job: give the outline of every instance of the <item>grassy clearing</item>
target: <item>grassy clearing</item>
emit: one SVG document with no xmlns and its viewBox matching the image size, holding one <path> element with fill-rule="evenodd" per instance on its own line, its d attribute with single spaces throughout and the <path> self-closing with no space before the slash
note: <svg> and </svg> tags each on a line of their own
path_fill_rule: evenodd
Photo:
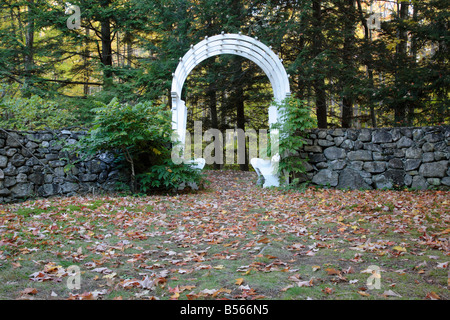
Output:
<svg viewBox="0 0 450 320">
<path fill-rule="evenodd" d="M 287 299 L 449 299 L 449 294 L 449 193 L 440 191 L 341 191 L 309 188 L 301 192 L 260 189 L 254 185 L 254 176 L 238 172 L 210 172 L 210 189 L 193 194 L 139 197 L 81 197 L 45 199 L 0 206 L 0 299 Z M 68 270 L 77 265 L 81 271 L 81 289 L 69 289 L 67 285 L 73 275 Z M 365 272 L 373 266 L 379 268 L 379 288 L 370 288 L 368 280 L 373 274 Z"/>
</svg>

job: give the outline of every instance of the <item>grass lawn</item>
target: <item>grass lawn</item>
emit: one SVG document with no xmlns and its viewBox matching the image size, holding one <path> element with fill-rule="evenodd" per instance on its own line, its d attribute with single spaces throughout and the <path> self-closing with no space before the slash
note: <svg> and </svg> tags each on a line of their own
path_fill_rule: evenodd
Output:
<svg viewBox="0 0 450 320">
<path fill-rule="evenodd" d="M 208 176 L 211 183 L 206 190 L 188 194 L 137 197 L 127 196 L 108 196 L 57 198 L 32 200 L 16 204 L 0 205 L 0 299 L 220 299 L 371 299 L 449 299 L 450 223 L 450 191 L 395 191 L 391 190 L 355 191 L 310 188 L 300 191 L 286 191 L 256 187 L 256 174 L 233 171 L 209 171 Z"/>
</svg>

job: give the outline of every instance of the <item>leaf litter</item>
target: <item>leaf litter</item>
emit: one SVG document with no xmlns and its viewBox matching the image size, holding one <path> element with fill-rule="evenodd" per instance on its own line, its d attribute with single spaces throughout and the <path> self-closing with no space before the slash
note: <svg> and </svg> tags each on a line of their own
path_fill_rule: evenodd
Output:
<svg viewBox="0 0 450 320">
<path fill-rule="evenodd" d="M 10 282 L 18 285 L 14 292 L 1 292 L 13 298 L 24 297 L 85 300 L 98 299 L 247 299 L 284 298 L 308 299 L 384 298 L 448 299 L 448 274 L 450 215 L 448 208 L 449 191 L 399 191 L 389 190 L 351 191 L 309 188 L 298 191 L 263 189 L 255 185 L 255 174 L 236 171 L 209 171 L 207 175 L 212 184 L 205 190 L 190 194 L 160 195 L 140 197 L 122 196 L 85 196 L 32 200 L 19 204 L 1 205 L 0 210 L 0 269 L 11 268 L 18 272 L 25 271 L 27 280 Z M 77 291 L 64 289 L 68 265 L 79 265 L 87 287 Z M 364 285 L 369 274 L 364 274 L 370 265 L 380 265 L 384 287 L 380 291 L 368 290 Z M 385 287 L 399 282 L 405 276 L 415 277 L 410 290 L 399 293 Z M 414 291 L 418 281 L 424 289 Z M 31 289 L 30 283 L 44 286 Z M 297 293 L 296 288 L 309 291 Z"/>
</svg>

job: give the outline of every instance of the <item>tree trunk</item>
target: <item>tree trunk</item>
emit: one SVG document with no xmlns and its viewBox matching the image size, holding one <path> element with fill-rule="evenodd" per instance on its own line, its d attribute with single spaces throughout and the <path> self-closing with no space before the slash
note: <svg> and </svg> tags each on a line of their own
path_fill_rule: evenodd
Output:
<svg viewBox="0 0 450 320">
<path fill-rule="evenodd" d="M 211 116 L 211 128 L 214 129 L 219 129 L 218 117 L 217 108 L 217 99 L 215 85 L 210 83 L 206 93 L 206 94 L 208 101 L 209 108 Z M 220 169 L 220 164 L 214 163 L 213 167 L 216 170 Z M 215 152 L 221 152 L 224 150 L 219 150 L 215 149 Z"/>
<path fill-rule="evenodd" d="M 241 171 L 249 171 L 249 163 L 247 153 L 246 143 L 245 136 L 242 137 L 243 132 L 245 134 L 245 123 L 246 123 L 244 108 L 244 85 L 242 77 L 243 77 L 242 58 L 237 56 L 233 61 L 235 72 L 235 78 L 233 82 L 234 89 L 232 102 L 236 109 L 236 126 L 238 134 L 238 154 L 241 149 L 241 154 L 244 155 L 244 159 L 241 160 L 238 155 L 238 160 L 240 160 L 239 166 Z"/>
<path fill-rule="evenodd" d="M 83 92 L 85 96 L 89 95 L 89 84 L 87 83 L 90 79 L 89 66 L 90 51 L 89 50 L 89 42 L 90 41 L 86 40 L 84 44 L 83 65 L 84 63 L 84 81 L 86 82 L 83 86 Z M 86 35 L 86 39 L 90 39 L 89 38 L 89 35 L 90 31 L 88 27 L 85 28 Z"/>
<path fill-rule="evenodd" d="M 245 134 L 245 124 L 244 101 L 244 92 L 241 84 L 236 88 L 235 95 L 235 102 L 237 117 L 236 121 L 236 125 L 238 132 L 244 133 L 244 136 L 239 139 L 238 135 L 238 150 L 244 150 L 244 156 L 245 154 L 244 163 L 239 163 L 240 171 L 249 171 L 249 166 L 247 152 Z"/>
<path fill-rule="evenodd" d="M 368 27 L 367 21 L 364 17 L 361 2 L 361 0 L 356 0 L 358 8 L 360 20 L 362 25 L 364 29 L 364 37 L 367 47 L 371 39 L 371 32 Z M 373 89 L 374 87 L 372 61 L 370 53 L 365 59 L 366 69 L 367 74 L 370 88 Z M 373 129 L 377 127 L 376 117 L 374 105 L 372 101 L 372 97 L 371 95 L 367 98 L 370 105 L 370 116 Z"/>
<path fill-rule="evenodd" d="M 401 78 L 400 70 L 406 61 L 408 36 L 407 29 L 403 26 L 399 26 L 398 33 L 398 38 L 400 41 L 396 49 L 396 64 L 395 82 L 397 88 L 405 86 L 400 83 L 404 80 L 399 79 Z M 406 102 L 401 100 L 398 95 L 396 98 L 398 102 L 395 107 L 394 115 L 396 124 L 402 125 L 406 125 L 406 114 L 407 106 Z M 404 23 L 404 21 L 408 18 L 408 14 L 409 2 L 401 2 L 400 4 L 399 15 L 400 23 Z"/>
<path fill-rule="evenodd" d="M 108 16 L 103 16 L 101 22 L 101 44 L 102 42 L 101 59 L 102 67 L 104 68 L 103 73 L 105 88 L 112 84 L 112 70 L 110 69 L 112 66 L 112 42 L 111 33 L 110 20 Z M 110 0 L 102 1 L 102 8 L 107 9 L 110 3 Z"/>
<path fill-rule="evenodd" d="M 34 0 L 28 0 L 27 13 L 27 21 L 25 35 L 25 44 L 24 61 L 25 75 L 24 84 L 26 88 L 30 84 L 31 80 L 30 80 L 32 73 L 34 62 L 34 19 L 33 14 Z"/>
<path fill-rule="evenodd" d="M 130 164 L 131 169 L 131 173 L 130 188 L 132 193 L 135 193 L 137 190 L 137 183 L 136 179 L 134 161 L 132 155 L 131 155 L 126 147 L 123 148 L 124 152 L 125 158 Z"/>
<path fill-rule="evenodd" d="M 412 62 L 415 67 L 417 66 L 417 62 L 418 46 L 417 39 L 416 35 L 413 35 L 411 39 L 411 50 Z M 410 101 L 408 105 L 408 116 L 407 118 L 408 122 L 408 126 L 412 126 L 415 119 L 415 106 L 417 102 L 415 101 Z M 413 19 L 415 23 L 418 23 L 418 8 L 419 4 L 414 3 L 413 6 Z M 417 90 L 414 85 L 411 88 L 411 94 L 417 98 L 418 94 Z"/>
<path fill-rule="evenodd" d="M 321 77 L 313 81 L 313 88 L 315 92 L 315 97 L 317 118 L 318 128 L 327 128 L 327 107 L 326 102 L 325 81 L 323 77 Z M 322 49 L 322 36 L 321 28 L 323 27 L 321 24 L 322 17 L 321 0 L 312 0 L 313 18 L 313 27 L 314 31 L 313 48 L 313 52 L 315 58 L 321 53 Z M 316 76 L 319 72 L 316 69 Z"/>
<path fill-rule="evenodd" d="M 355 71 L 354 62 L 352 57 L 354 50 L 354 29 L 353 25 L 354 19 L 354 0 L 346 0 L 344 6 L 343 6 L 345 18 L 344 34 L 343 55 L 343 63 L 345 67 L 345 74 L 343 75 L 344 83 L 343 87 L 344 91 L 344 96 L 342 102 L 342 111 L 341 126 L 344 128 L 350 128 L 352 124 L 353 112 L 353 103 L 352 90 L 350 87 Z"/>
<path fill-rule="evenodd" d="M 130 32 L 126 32 L 124 37 L 123 41 L 125 44 L 125 52 L 126 50 L 125 59 L 125 65 L 131 68 L 132 54 L 133 52 L 132 47 L 133 37 Z"/>
</svg>

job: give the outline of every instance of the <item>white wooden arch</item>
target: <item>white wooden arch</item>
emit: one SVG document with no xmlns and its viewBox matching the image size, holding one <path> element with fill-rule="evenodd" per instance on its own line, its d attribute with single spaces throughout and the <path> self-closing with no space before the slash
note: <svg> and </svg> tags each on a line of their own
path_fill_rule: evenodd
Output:
<svg viewBox="0 0 450 320">
<path fill-rule="evenodd" d="M 211 57 L 224 54 L 230 54 L 244 57 L 252 61 L 260 67 L 265 73 L 269 79 L 272 87 L 275 101 L 280 102 L 290 95 L 289 77 L 280 59 L 271 49 L 256 38 L 252 38 L 241 34 L 226 34 L 222 32 L 222 34 L 206 38 L 194 46 L 192 44 L 189 51 L 181 58 L 179 63 L 173 76 L 171 91 L 172 105 L 172 117 L 173 129 L 178 135 L 182 146 L 184 146 L 185 140 L 187 116 L 187 110 L 184 101 L 180 99 L 184 83 L 187 77 L 194 68 L 203 61 Z M 276 106 L 270 106 L 268 111 L 269 115 L 269 126 L 278 121 L 278 112 Z"/>
</svg>

